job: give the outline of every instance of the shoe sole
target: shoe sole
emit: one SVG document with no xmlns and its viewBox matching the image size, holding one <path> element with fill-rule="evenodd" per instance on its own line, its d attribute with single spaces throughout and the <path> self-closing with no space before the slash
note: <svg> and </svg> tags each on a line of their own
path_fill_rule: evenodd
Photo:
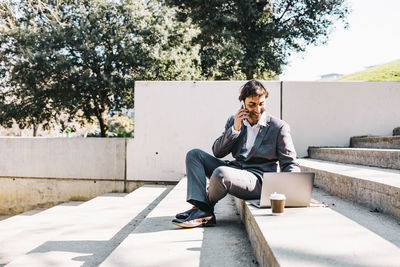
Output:
<svg viewBox="0 0 400 267">
<path fill-rule="evenodd" d="M 213 222 L 213 217 L 211 216 L 208 217 L 206 217 L 193 220 L 189 221 L 181 222 L 171 222 L 174 224 L 183 228 L 193 228 L 201 226 L 204 227 L 214 226 L 217 223 Z"/>
</svg>

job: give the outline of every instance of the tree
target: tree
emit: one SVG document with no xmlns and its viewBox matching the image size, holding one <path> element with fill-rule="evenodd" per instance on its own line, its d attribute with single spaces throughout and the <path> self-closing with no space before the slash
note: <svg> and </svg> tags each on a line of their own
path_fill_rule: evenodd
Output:
<svg viewBox="0 0 400 267">
<path fill-rule="evenodd" d="M 340 20 L 344 22 L 349 10 L 344 0 L 331 0 L 327 1 L 317 0 L 241 0 L 237 1 L 229 0 L 165 0 L 168 5 L 177 7 L 179 19 L 183 21 L 190 19 L 200 28 L 201 32 L 195 39 L 195 43 L 200 45 L 202 74 L 209 78 L 217 79 L 244 78 L 248 79 L 257 78 L 267 78 L 282 73 L 282 68 L 291 52 L 303 52 L 308 45 L 325 43 L 335 21 Z"/>
<path fill-rule="evenodd" d="M 57 119 L 57 112 L 60 107 L 51 105 L 50 85 L 49 82 L 51 78 L 46 58 L 49 56 L 45 35 L 37 29 L 34 23 L 35 9 L 26 10 L 25 16 L 18 19 L 14 15 L 18 10 L 8 2 L 1 2 L 0 47 L 0 79 L 3 85 L 0 94 L 1 101 L 0 112 L 0 122 L 2 126 L 11 127 L 14 120 L 20 128 L 33 128 L 33 135 L 36 136 L 37 129 L 40 123 L 44 129 L 48 129 L 51 123 Z"/>
<path fill-rule="evenodd" d="M 54 120 L 62 113 L 69 114 L 68 120 L 77 119 L 82 123 L 89 122 L 96 118 L 99 123 L 102 137 L 108 135 L 107 116 L 124 108 L 128 109 L 133 107 L 134 80 L 177 79 L 196 79 L 200 77 L 200 70 L 196 65 L 199 60 L 198 54 L 199 46 L 191 46 L 191 40 L 198 32 L 190 26 L 190 22 L 176 22 L 174 9 L 165 7 L 153 2 L 138 0 L 109 1 L 105 0 L 66 0 L 61 2 L 54 0 L 45 3 L 38 1 L 7 1 L 7 5 L 2 6 L 0 32 L 0 60 L 3 66 L 3 78 L 8 88 L 2 97 L 7 100 L 6 111 L 2 113 L 3 125 L 14 119 L 22 126 L 30 126 Z"/>
</svg>

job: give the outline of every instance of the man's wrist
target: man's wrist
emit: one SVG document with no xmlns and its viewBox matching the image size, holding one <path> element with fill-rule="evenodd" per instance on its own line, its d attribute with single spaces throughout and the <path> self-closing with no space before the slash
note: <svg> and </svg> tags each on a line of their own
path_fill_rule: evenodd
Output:
<svg viewBox="0 0 400 267">
<path fill-rule="evenodd" d="M 235 130 L 234 126 L 232 124 L 232 134 L 235 135 L 239 135 L 240 133 L 240 128 L 239 130 Z"/>
</svg>

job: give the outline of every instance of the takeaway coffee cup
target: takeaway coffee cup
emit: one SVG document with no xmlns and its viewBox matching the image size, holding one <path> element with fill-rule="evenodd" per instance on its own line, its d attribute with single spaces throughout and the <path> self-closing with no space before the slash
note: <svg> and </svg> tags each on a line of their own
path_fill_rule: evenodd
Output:
<svg viewBox="0 0 400 267">
<path fill-rule="evenodd" d="M 279 194 L 275 192 L 274 193 L 270 195 L 270 199 L 272 212 L 273 215 L 281 215 L 284 213 L 284 209 L 285 203 L 286 198 L 284 194 Z"/>
</svg>

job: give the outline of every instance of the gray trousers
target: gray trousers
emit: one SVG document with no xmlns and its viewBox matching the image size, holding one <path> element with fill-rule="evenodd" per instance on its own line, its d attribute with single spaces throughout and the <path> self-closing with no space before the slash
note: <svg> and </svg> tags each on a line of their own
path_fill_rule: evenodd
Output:
<svg viewBox="0 0 400 267">
<path fill-rule="evenodd" d="M 187 201 L 192 204 L 204 210 L 213 210 L 214 205 L 221 199 L 227 195 L 228 193 L 242 199 L 256 199 L 260 198 L 261 190 L 261 184 L 256 175 L 248 171 L 228 166 L 228 163 L 217 158 L 199 149 L 193 149 L 186 154 L 186 167 L 188 184 L 187 185 Z M 208 189 L 207 186 L 207 176 L 210 180 Z"/>
</svg>

